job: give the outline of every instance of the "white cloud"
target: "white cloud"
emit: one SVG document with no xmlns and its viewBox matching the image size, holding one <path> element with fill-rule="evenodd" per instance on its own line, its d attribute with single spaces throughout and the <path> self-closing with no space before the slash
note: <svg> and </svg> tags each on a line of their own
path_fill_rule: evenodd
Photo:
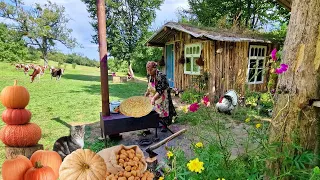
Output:
<svg viewBox="0 0 320 180">
<path fill-rule="evenodd" d="M 97 51 L 98 44 L 92 44 L 91 41 L 92 40 L 91 36 L 95 33 L 91 25 L 90 26 L 91 19 L 86 9 L 86 5 L 80 0 L 51 0 L 51 2 L 54 2 L 65 7 L 66 13 L 71 19 L 67 26 L 73 30 L 72 36 L 78 40 L 78 42 L 85 48 L 76 48 L 73 50 L 69 50 L 62 45 L 58 45 L 58 49 L 66 53 L 77 52 L 81 52 L 90 58 L 98 60 L 99 58 L 99 54 Z M 156 10 L 157 17 L 156 18 L 152 25 L 152 28 L 157 28 L 161 26 L 168 21 L 177 21 L 176 12 L 178 8 L 188 8 L 187 0 L 165 0 L 163 4 L 161 5 L 160 10 Z M 43 4 L 47 2 L 44 0 L 24 0 L 25 6 L 30 6 L 35 3 Z M 4 20 L 0 18 L 0 22 L 4 22 Z"/>
</svg>

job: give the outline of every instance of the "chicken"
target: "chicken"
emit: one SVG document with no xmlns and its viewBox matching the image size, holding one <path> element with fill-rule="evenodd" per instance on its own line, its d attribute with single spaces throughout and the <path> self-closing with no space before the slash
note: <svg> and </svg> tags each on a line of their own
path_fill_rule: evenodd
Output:
<svg viewBox="0 0 320 180">
<path fill-rule="evenodd" d="M 230 96 L 226 95 L 224 95 L 224 96 L 220 98 L 219 102 L 216 105 L 216 109 L 217 107 L 218 112 L 222 112 L 227 114 L 231 114 L 232 110 L 236 107 L 232 104 L 232 98 Z"/>
</svg>

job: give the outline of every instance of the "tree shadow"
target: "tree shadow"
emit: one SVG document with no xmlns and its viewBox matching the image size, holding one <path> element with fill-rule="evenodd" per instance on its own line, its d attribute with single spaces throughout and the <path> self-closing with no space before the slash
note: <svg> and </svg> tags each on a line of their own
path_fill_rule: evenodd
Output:
<svg viewBox="0 0 320 180">
<path fill-rule="evenodd" d="M 109 83 L 109 96 L 115 97 L 119 99 L 125 99 L 132 96 L 139 96 L 143 95 L 146 90 L 147 87 L 145 83 L 128 82 L 126 83 L 117 84 Z M 83 86 L 81 90 L 72 90 L 69 92 L 74 93 L 80 93 L 85 92 L 89 94 L 101 94 L 101 85 L 99 84 L 95 84 L 93 85 L 89 85 Z"/>
<path fill-rule="evenodd" d="M 75 74 L 64 74 L 62 77 L 66 79 L 70 79 L 84 81 L 93 81 L 100 82 L 100 76 L 89 75 Z M 108 77 L 109 80 L 112 80 L 112 76 L 110 74 Z"/>
<path fill-rule="evenodd" d="M 57 117 L 50 119 L 53 120 L 69 128 L 72 126 L 68 123 L 60 119 L 60 117 Z"/>
</svg>

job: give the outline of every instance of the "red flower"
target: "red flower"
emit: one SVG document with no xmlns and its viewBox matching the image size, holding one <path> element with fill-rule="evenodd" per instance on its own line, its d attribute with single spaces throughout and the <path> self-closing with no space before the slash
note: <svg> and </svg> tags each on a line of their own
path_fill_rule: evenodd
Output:
<svg viewBox="0 0 320 180">
<path fill-rule="evenodd" d="M 194 103 L 189 106 L 189 110 L 192 112 L 196 112 L 199 108 L 199 104 L 198 103 Z"/>
<path fill-rule="evenodd" d="M 210 104 L 209 97 L 208 96 L 204 96 L 202 100 L 202 102 L 205 106 L 209 106 Z"/>
</svg>

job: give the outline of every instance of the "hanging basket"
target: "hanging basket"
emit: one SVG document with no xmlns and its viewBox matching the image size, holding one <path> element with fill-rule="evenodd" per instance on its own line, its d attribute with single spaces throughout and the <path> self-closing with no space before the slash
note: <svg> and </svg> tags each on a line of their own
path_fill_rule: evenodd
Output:
<svg viewBox="0 0 320 180">
<path fill-rule="evenodd" d="M 200 56 L 196 61 L 197 65 L 200 66 L 204 66 L 204 61 L 202 57 L 202 49 L 201 52 Z"/>
<path fill-rule="evenodd" d="M 165 66 L 164 56 L 163 55 L 161 61 L 160 59 L 158 63 L 159 65 L 160 66 Z"/>
</svg>

